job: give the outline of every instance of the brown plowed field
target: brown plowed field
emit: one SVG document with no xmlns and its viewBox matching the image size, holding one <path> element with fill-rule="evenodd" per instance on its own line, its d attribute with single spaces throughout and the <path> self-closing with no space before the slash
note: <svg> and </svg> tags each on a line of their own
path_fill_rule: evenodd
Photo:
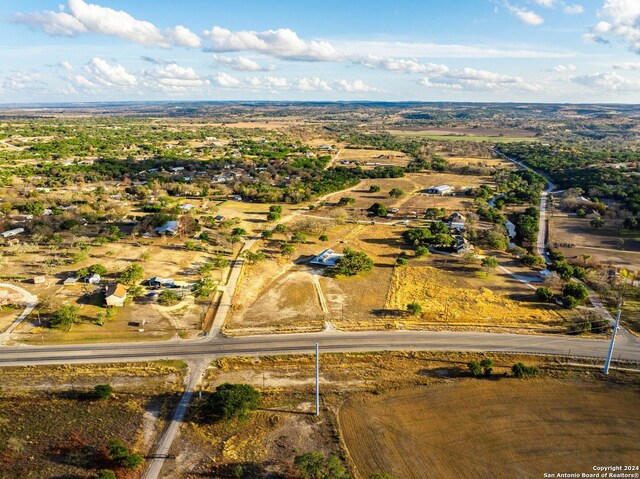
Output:
<svg viewBox="0 0 640 479">
<path fill-rule="evenodd" d="M 598 465 L 637 465 L 640 454 L 640 391 L 604 382 L 565 380 L 525 380 L 503 379 L 499 381 L 471 380 L 450 384 L 400 391 L 377 397 L 357 396 L 348 400 L 339 411 L 340 426 L 348 450 L 357 467 L 360 478 L 384 471 L 403 479 L 466 478 L 541 478 L 545 472 L 593 473 L 592 467 Z"/>
</svg>

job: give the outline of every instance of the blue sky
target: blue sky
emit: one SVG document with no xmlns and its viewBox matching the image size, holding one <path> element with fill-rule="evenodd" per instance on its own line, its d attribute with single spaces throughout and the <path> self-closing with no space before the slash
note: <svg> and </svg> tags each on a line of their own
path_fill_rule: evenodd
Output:
<svg viewBox="0 0 640 479">
<path fill-rule="evenodd" d="M 233 0 L 172 2 L 163 0 L 129 1 L 97 0 L 3 0 L 0 5 L 0 103 L 23 102 L 133 100 L 365 100 L 578 102 L 613 102 L 640 103 L 640 0 L 444 0 L 346 1 L 326 0 L 322 2 Z"/>
</svg>

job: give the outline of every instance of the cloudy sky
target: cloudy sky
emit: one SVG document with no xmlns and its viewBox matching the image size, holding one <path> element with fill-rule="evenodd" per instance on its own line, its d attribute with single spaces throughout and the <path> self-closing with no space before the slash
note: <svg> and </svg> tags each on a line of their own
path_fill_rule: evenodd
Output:
<svg viewBox="0 0 640 479">
<path fill-rule="evenodd" d="M 640 103 L 640 0 L 326 0 L 315 2 L 284 0 L 142 0 L 138 1 L 106 0 L 3 0 L 0 4 L 0 103 L 126 100 L 363 100 L 590 102 Z"/>
</svg>

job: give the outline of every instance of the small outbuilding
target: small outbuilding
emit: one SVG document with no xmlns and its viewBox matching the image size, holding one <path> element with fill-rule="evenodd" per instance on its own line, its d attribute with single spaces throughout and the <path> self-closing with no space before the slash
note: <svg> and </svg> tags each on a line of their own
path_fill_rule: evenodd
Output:
<svg viewBox="0 0 640 479">
<path fill-rule="evenodd" d="M 1 233 L 1 236 L 6 239 L 7 238 L 23 233 L 25 231 L 24 228 L 16 228 Z"/>
<path fill-rule="evenodd" d="M 437 185 L 439 186 L 434 186 L 426 189 L 426 193 L 430 194 L 439 195 L 444 195 L 452 192 L 454 188 L 448 185 Z"/>
<path fill-rule="evenodd" d="M 156 288 L 173 286 L 174 284 L 174 279 L 172 278 L 154 277 L 150 279 L 149 279 L 148 283 L 151 288 Z"/>
<path fill-rule="evenodd" d="M 119 283 L 115 283 L 106 288 L 105 295 L 105 303 L 107 307 L 123 307 L 127 296 L 127 290 L 124 285 Z"/>
<path fill-rule="evenodd" d="M 46 281 L 46 277 L 43 275 L 37 275 L 32 278 L 33 283 L 36 284 L 44 284 Z"/>
</svg>

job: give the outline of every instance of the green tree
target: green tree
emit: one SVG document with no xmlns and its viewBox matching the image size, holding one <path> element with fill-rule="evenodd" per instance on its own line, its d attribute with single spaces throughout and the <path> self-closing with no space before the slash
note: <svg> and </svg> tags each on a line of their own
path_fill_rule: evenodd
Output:
<svg viewBox="0 0 640 479">
<path fill-rule="evenodd" d="M 565 261 L 554 261 L 551 266 L 552 269 L 556 271 L 560 278 L 566 281 L 570 280 L 574 273 L 574 268 L 570 264 Z"/>
<path fill-rule="evenodd" d="M 484 257 L 481 262 L 482 267 L 488 270 L 497 268 L 499 263 L 497 259 L 492 257 Z"/>
<path fill-rule="evenodd" d="M 122 441 L 118 439 L 113 439 L 107 445 L 107 451 L 111 459 L 115 465 L 129 469 L 134 469 L 140 466 L 144 460 L 139 454 L 133 453 L 130 449 L 126 447 Z"/>
<path fill-rule="evenodd" d="M 310 452 L 295 457 L 294 462 L 295 467 L 302 479 L 348 479 L 349 477 L 346 469 L 338 456 L 332 455 L 327 458 L 323 453 L 317 452 Z"/>
<path fill-rule="evenodd" d="M 280 220 L 281 219 L 281 215 L 280 213 L 271 211 L 267 215 L 267 221 L 270 222 L 275 222 Z"/>
<path fill-rule="evenodd" d="M 417 246 L 415 250 L 415 256 L 418 258 L 428 256 L 430 253 L 428 247 L 424 246 Z"/>
<path fill-rule="evenodd" d="M 246 236 L 247 235 L 247 231 L 244 229 L 239 227 L 235 227 L 231 232 L 231 236 L 242 237 Z"/>
<path fill-rule="evenodd" d="M 337 204 L 340 206 L 350 206 L 356 203 L 356 202 L 355 198 L 351 197 L 341 197 Z"/>
<path fill-rule="evenodd" d="M 216 291 L 217 287 L 217 283 L 213 279 L 209 277 L 205 277 L 196 282 L 192 288 L 192 292 L 196 298 L 206 298 L 210 296 Z"/>
<path fill-rule="evenodd" d="M 122 283 L 126 285 L 133 285 L 139 282 L 144 276 L 144 269 L 140 265 L 133 263 L 126 268 L 120 273 L 119 278 Z"/>
<path fill-rule="evenodd" d="M 291 242 L 296 243 L 305 243 L 307 239 L 305 234 L 301 232 L 294 232 L 291 238 Z"/>
<path fill-rule="evenodd" d="M 588 299 L 588 290 L 584 285 L 577 283 L 571 282 L 567 282 L 563 287 L 562 292 L 563 298 L 570 297 L 575 298 L 578 302 L 580 304 Z"/>
<path fill-rule="evenodd" d="M 389 193 L 389 196 L 393 198 L 399 198 L 404 195 L 404 191 L 401 189 L 396 187 L 392 189 L 391 189 Z"/>
<path fill-rule="evenodd" d="M 467 363 L 468 370 L 472 377 L 480 377 L 482 374 L 482 368 L 478 362 L 476 361 L 471 361 Z"/>
<path fill-rule="evenodd" d="M 481 360 L 480 365 L 482 367 L 483 375 L 486 377 L 492 376 L 491 375 L 493 371 L 493 360 L 489 358 L 485 358 Z"/>
<path fill-rule="evenodd" d="M 269 208 L 269 212 L 281 214 L 283 210 L 281 205 L 271 205 Z"/>
<path fill-rule="evenodd" d="M 405 266 L 408 264 L 408 260 L 404 257 L 398 257 L 396 261 L 396 264 L 399 266 Z"/>
<path fill-rule="evenodd" d="M 375 216 L 382 217 L 386 217 L 388 213 L 387 210 L 386 206 L 380 203 L 374 203 L 369 209 L 370 212 Z"/>
<path fill-rule="evenodd" d="M 271 239 L 273 236 L 273 231 L 269 230 L 266 230 L 261 233 L 261 238 L 265 240 Z"/>
<path fill-rule="evenodd" d="M 370 193 L 374 193 L 379 192 L 381 191 L 381 187 L 378 185 L 371 185 L 369 188 L 368 192 Z"/>
<path fill-rule="evenodd" d="M 290 257 L 295 251 L 295 246 L 289 243 L 283 242 L 280 246 L 280 251 L 283 256 Z"/>
<path fill-rule="evenodd" d="M 413 302 L 414 303 L 409 303 L 407 306 L 407 311 L 412 315 L 416 316 L 421 314 L 423 309 L 421 305 L 419 303 Z"/>
<path fill-rule="evenodd" d="M 107 384 L 103 384 L 101 385 L 96 385 L 94 388 L 94 394 L 97 399 L 103 400 L 111 398 L 113 395 L 113 389 L 111 385 Z"/>
<path fill-rule="evenodd" d="M 339 259 L 335 268 L 334 269 L 336 274 L 346 276 L 352 276 L 362 272 L 370 272 L 374 265 L 373 261 L 366 253 L 355 251 L 349 248 L 345 248 L 343 257 Z"/>
<path fill-rule="evenodd" d="M 603 219 L 600 217 L 595 217 L 590 220 L 590 224 L 593 228 L 598 229 L 599 229 L 603 228 L 605 224 Z"/>
<path fill-rule="evenodd" d="M 263 250 L 258 250 L 254 252 L 248 251 L 245 254 L 245 258 L 248 264 L 252 265 L 265 260 L 266 259 L 266 255 Z"/>
<path fill-rule="evenodd" d="M 246 384 L 235 384 L 225 383 L 218 386 L 215 392 L 210 396 L 209 405 L 213 417 L 228 420 L 235 418 L 245 418 L 249 411 L 255 410 L 259 406 L 260 400 L 260 392 L 250 385 Z"/>
<path fill-rule="evenodd" d="M 536 289 L 535 293 L 538 299 L 545 302 L 548 302 L 552 300 L 554 296 L 552 290 L 547 287 L 540 287 Z"/>
<path fill-rule="evenodd" d="M 67 305 L 62 307 L 53 313 L 50 322 L 52 327 L 60 329 L 65 329 L 70 327 L 74 323 L 78 320 L 80 311 L 79 307 L 71 305 Z"/>
<path fill-rule="evenodd" d="M 321 234 L 318 239 L 322 242 L 326 242 L 329 241 L 329 236 L 326 234 Z"/>
<path fill-rule="evenodd" d="M 179 295 L 175 292 L 171 290 L 164 290 L 159 293 L 157 301 L 161 304 L 167 306 L 173 305 L 179 303 L 180 299 Z"/>
<path fill-rule="evenodd" d="M 103 276 L 107 274 L 107 268 L 104 266 L 100 264 L 94 264 L 88 267 L 88 272 L 92 274 L 97 274 L 101 276 Z"/>
</svg>

